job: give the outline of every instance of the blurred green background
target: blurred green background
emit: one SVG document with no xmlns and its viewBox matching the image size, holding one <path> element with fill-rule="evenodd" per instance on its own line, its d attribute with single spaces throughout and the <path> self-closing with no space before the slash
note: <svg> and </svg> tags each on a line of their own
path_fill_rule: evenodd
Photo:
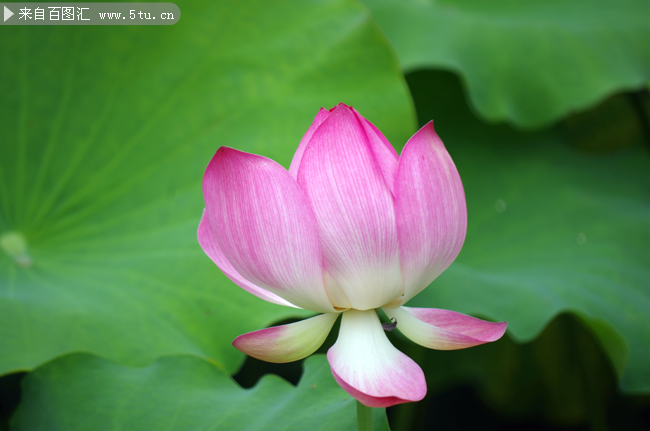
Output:
<svg viewBox="0 0 650 431">
<path fill-rule="evenodd" d="M 336 385 L 322 354 L 294 364 L 273 365 L 246 358 L 230 344 L 241 333 L 309 316 L 306 312 L 265 303 L 233 285 L 203 253 L 195 238 L 203 205 L 201 178 L 208 161 L 221 144 L 267 156 L 288 167 L 296 147 L 319 107 L 349 103 L 382 130 L 398 151 L 417 128 L 431 119 L 457 166 L 466 191 L 469 223 L 466 243 L 455 263 L 408 305 L 443 308 L 510 323 L 505 338 L 495 343 L 455 352 L 429 351 L 392 332 L 390 340 L 422 366 L 430 389 L 424 401 L 376 411 L 377 430 L 639 430 L 650 429 L 650 23 L 650 3 L 644 0 L 497 1 L 453 0 L 178 1 L 182 16 L 176 26 L 60 26 L 0 28 L 0 430 L 266 430 L 355 430 L 355 401 Z M 321 352 L 335 340 L 334 330 Z"/>
</svg>

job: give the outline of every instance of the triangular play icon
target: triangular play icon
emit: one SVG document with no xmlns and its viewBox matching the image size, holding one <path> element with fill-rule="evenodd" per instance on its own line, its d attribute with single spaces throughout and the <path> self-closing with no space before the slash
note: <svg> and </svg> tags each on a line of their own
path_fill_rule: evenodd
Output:
<svg viewBox="0 0 650 431">
<path fill-rule="evenodd" d="M 5 6 L 4 7 L 4 22 L 6 22 L 10 17 L 14 15 L 14 13 Z"/>
</svg>

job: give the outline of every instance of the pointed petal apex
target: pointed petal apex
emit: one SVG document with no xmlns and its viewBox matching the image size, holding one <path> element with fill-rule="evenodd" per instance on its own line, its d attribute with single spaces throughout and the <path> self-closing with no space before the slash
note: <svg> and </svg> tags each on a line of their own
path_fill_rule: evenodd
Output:
<svg viewBox="0 0 650 431">
<path fill-rule="evenodd" d="M 315 352 L 325 340 L 337 318 L 338 313 L 327 313 L 290 324 L 268 328 L 241 335 L 233 341 L 233 346 L 250 356 L 267 362 L 280 363 L 291 362 L 305 358 Z"/>
<path fill-rule="evenodd" d="M 407 402 L 420 401 L 426 394 L 426 383 L 423 372 L 417 364 L 397 349 L 388 341 L 375 310 L 362 311 L 350 310 L 343 313 L 339 336 L 334 346 L 329 350 L 327 355 L 333 375 L 341 387 L 362 403 L 371 407 L 386 407 Z"/>
<path fill-rule="evenodd" d="M 298 172 L 303 154 L 313 134 L 320 125 L 329 115 L 330 111 L 324 108 L 320 108 L 320 109 L 313 121 L 301 140 L 292 160 L 289 170 L 289 174 L 295 179 L 297 179 Z"/>
<path fill-rule="evenodd" d="M 399 157 L 394 148 L 380 130 L 369 121 L 362 116 L 359 112 L 353 109 L 353 111 L 359 120 L 368 138 L 375 159 L 382 173 L 387 186 L 394 195 L 394 188 L 398 167 Z"/>
<path fill-rule="evenodd" d="M 475 346 L 498 340 L 505 334 L 507 322 L 489 322 L 460 313 L 448 310 L 421 308 L 401 307 L 394 309 L 385 308 L 384 310 L 388 316 L 397 320 L 397 329 L 408 338 L 414 342 L 428 348 L 440 350 L 456 350 Z"/>
</svg>

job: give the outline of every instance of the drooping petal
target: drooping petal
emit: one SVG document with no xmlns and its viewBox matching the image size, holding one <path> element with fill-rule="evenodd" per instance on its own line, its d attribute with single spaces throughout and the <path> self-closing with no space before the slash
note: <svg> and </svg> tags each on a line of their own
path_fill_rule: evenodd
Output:
<svg viewBox="0 0 650 431">
<path fill-rule="evenodd" d="M 391 192 L 394 196 L 394 185 L 398 168 L 399 157 L 394 148 L 380 130 L 378 129 L 354 109 L 353 110 L 363 127 L 369 139 L 370 146 L 372 150 L 378 165 Z"/>
<path fill-rule="evenodd" d="M 207 215 L 215 237 L 224 255 L 238 273 L 252 283 L 269 291 L 300 307 L 319 312 L 335 312 L 327 297 L 323 283 L 322 257 L 315 217 L 305 197 L 297 184 L 284 168 L 270 159 L 221 146 L 206 169 L 203 184 Z"/>
<path fill-rule="evenodd" d="M 451 264 L 460 251 L 464 241 L 467 227 L 467 213 L 463 187 L 457 169 L 433 127 L 433 122 L 429 122 L 414 135 L 407 143 L 400 158 L 395 190 L 397 195 L 395 204 L 400 253 L 405 279 L 404 303 L 421 291 Z"/>
<path fill-rule="evenodd" d="M 320 125 L 329 115 L 330 111 L 324 108 L 320 108 L 313 122 L 308 129 L 301 140 L 292 160 L 289 170 L 289 174 L 296 180 L 301 160 L 304 153 L 306 147 L 314 132 Z"/>
<path fill-rule="evenodd" d="M 313 135 L 303 155 L 298 175 L 298 182 L 308 198 L 317 220 L 326 269 L 345 293 L 353 308 L 364 310 L 378 307 L 392 300 L 403 293 L 403 279 L 399 260 L 393 198 L 371 150 L 368 138 L 359 120 L 351 109 L 340 105 L 327 117 Z"/>
<path fill-rule="evenodd" d="M 330 348 L 327 355 L 333 374 L 339 385 L 355 398 L 369 407 L 386 407 L 406 402 L 419 401 L 426 395 L 426 383 L 423 372 L 415 362 L 394 347 L 387 338 L 375 310 L 360 311 L 350 310 L 343 313 L 339 336 L 335 345 Z"/>
<path fill-rule="evenodd" d="M 408 338 L 416 343 L 428 348 L 440 350 L 454 350 L 466 348 L 498 340 L 506 332 L 507 322 L 489 322 L 463 314 L 448 310 L 423 308 L 400 307 L 395 309 L 383 308 L 387 315 L 397 320 L 397 329 Z"/>
<path fill-rule="evenodd" d="M 315 352 L 324 342 L 339 314 L 335 313 L 327 313 L 290 324 L 263 329 L 238 336 L 233 342 L 233 346 L 248 355 L 267 362 L 282 363 L 290 362 L 302 359 Z"/>
<path fill-rule="evenodd" d="M 217 242 L 209 223 L 208 219 L 204 210 L 197 233 L 199 242 L 204 251 L 229 279 L 250 293 L 269 302 L 290 307 L 301 308 L 292 304 L 280 297 L 260 287 L 255 285 L 240 275 L 225 257 Z"/>
</svg>

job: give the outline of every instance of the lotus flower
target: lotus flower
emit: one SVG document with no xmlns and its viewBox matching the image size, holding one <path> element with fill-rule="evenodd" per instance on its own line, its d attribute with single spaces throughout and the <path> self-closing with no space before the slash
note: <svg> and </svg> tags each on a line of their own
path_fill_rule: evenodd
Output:
<svg viewBox="0 0 650 431">
<path fill-rule="evenodd" d="M 203 250 L 232 281 L 249 292 L 271 303 L 310 310 L 323 314 L 295 323 L 254 331 L 235 338 L 233 346 L 252 357 L 271 362 L 289 362 L 304 358 L 319 349 L 340 314 L 342 318 L 338 339 L 326 354 L 334 377 L 343 389 L 366 406 L 381 407 L 421 400 L 426 394 L 426 381 L 419 366 L 389 342 L 376 310 L 381 307 L 405 336 L 427 348 L 450 350 L 469 347 L 500 339 L 507 323 L 492 323 L 452 311 L 403 306 L 445 270 L 457 256 L 465 239 L 467 219 L 464 191 L 455 166 L 430 121 L 407 142 L 400 157 L 380 131 L 353 108 L 341 104 L 329 110 L 321 108 L 298 147 L 288 171 L 271 159 L 221 146 L 207 167 L 202 184 L 206 205 L 197 235 Z"/>
</svg>

